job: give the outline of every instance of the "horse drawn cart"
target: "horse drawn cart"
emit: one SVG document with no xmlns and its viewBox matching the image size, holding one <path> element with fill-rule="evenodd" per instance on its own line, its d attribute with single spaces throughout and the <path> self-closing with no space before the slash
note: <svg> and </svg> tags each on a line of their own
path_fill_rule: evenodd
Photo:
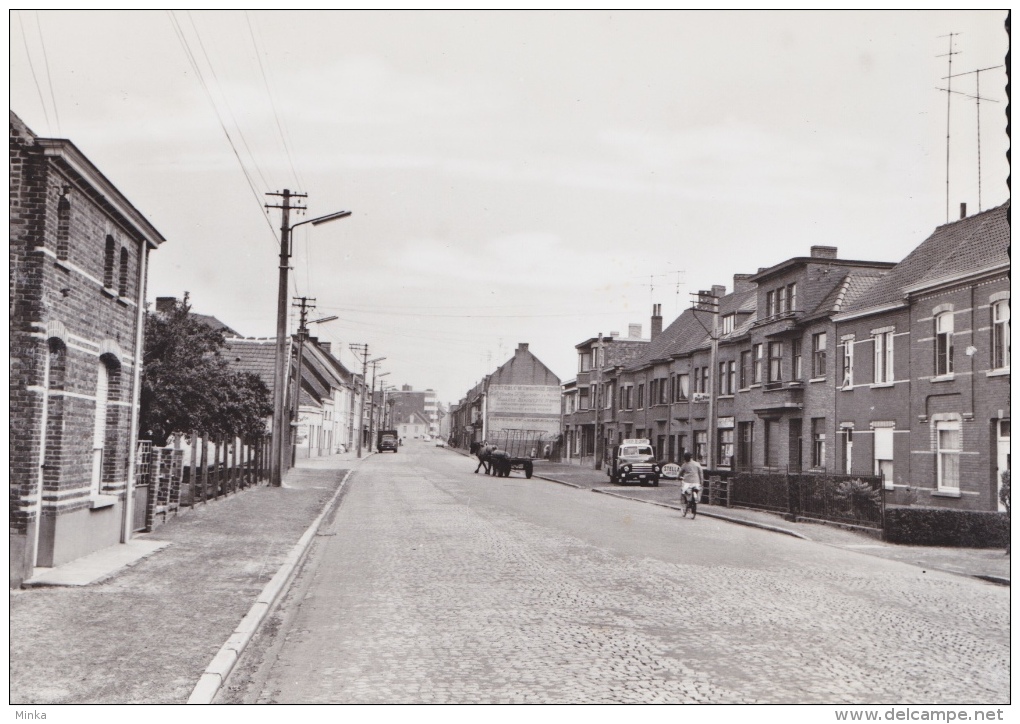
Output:
<svg viewBox="0 0 1020 724">
<path fill-rule="evenodd" d="M 539 458 L 544 448 L 551 440 L 546 439 L 546 433 L 539 430 L 508 429 L 490 433 L 490 444 L 496 448 L 489 456 L 490 473 L 499 477 L 509 477 L 511 470 L 522 470 L 526 478 L 532 478 L 534 467 L 533 461 Z"/>
</svg>

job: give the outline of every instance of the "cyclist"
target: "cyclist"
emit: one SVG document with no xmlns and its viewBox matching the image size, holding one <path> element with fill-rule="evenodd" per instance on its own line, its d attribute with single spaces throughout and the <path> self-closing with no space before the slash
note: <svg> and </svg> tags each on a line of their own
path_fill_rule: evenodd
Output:
<svg viewBox="0 0 1020 724">
<path fill-rule="evenodd" d="M 684 462 L 680 469 L 680 474 L 682 481 L 682 493 L 684 500 L 684 516 L 685 518 L 689 509 L 692 513 L 692 521 L 696 516 L 697 504 L 704 482 L 702 465 L 693 459 L 690 452 L 684 454 Z"/>
</svg>

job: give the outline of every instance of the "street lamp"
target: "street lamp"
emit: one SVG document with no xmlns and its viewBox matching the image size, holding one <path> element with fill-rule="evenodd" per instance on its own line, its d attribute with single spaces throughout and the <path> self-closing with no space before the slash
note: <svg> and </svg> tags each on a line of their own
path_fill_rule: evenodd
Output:
<svg viewBox="0 0 1020 724">
<path fill-rule="evenodd" d="M 291 192 L 286 188 L 282 194 L 284 198 L 281 229 L 277 320 L 277 343 L 274 373 L 274 407 L 270 467 L 270 486 L 281 487 L 283 477 L 285 425 L 286 383 L 287 288 L 289 264 L 291 253 L 290 242 L 293 229 L 301 225 L 310 223 L 317 225 L 352 215 L 350 211 L 340 211 L 290 225 L 289 219 Z"/>
<path fill-rule="evenodd" d="M 367 366 L 371 364 L 373 368 L 373 378 L 372 389 L 374 395 L 374 384 L 376 364 L 386 359 L 386 357 L 379 357 L 374 359 L 365 361 L 363 365 L 362 392 L 359 408 L 358 431 L 358 436 L 357 457 L 361 459 L 364 434 L 364 409 L 366 393 L 365 386 L 365 376 L 367 372 Z M 368 439 L 368 445 L 371 446 L 371 439 Z"/>
</svg>

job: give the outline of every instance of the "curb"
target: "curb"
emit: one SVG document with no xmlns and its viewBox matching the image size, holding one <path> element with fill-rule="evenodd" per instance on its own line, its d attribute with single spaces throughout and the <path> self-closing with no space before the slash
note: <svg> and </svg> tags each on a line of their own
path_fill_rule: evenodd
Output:
<svg viewBox="0 0 1020 724">
<path fill-rule="evenodd" d="M 307 553 L 320 525 L 327 514 L 337 502 L 355 469 L 348 470 L 334 494 L 289 553 L 279 569 L 262 590 L 256 601 L 206 668 L 188 699 L 187 704 L 211 704 L 256 631 L 291 579 Z"/>
<path fill-rule="evenodd" d="M 699 509 L 698 514 L 728 522 L 778 533 L 804 540 L 811 540 L 805 536 L 792 530 L 757 522 L 741 519 Z M 608 491 L 592 489 L 592 492 L 618 498 L 667 508 L 678 511 L 683 511 L 681 507 L 673 504 L 644 500 Z"/>
<path fill-rule="evenodd" d="M 1011 579 L 992 575 L 982 575 L 978 574 L 971 577 L 1002 586 L 1011 587 Z"/>
</svg>

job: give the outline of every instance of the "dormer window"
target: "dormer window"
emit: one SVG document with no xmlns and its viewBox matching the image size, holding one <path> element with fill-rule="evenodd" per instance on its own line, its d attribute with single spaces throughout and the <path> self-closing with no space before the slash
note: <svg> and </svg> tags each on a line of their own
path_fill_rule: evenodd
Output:
<svg viewBox="0 0 1020 724">
<path fill-rule="evenodd" d="M 735 314 L 733 313 L 722 316 L 722 334 L 728 334 L 732 333 L 734 329 Z"/>
</svg>

